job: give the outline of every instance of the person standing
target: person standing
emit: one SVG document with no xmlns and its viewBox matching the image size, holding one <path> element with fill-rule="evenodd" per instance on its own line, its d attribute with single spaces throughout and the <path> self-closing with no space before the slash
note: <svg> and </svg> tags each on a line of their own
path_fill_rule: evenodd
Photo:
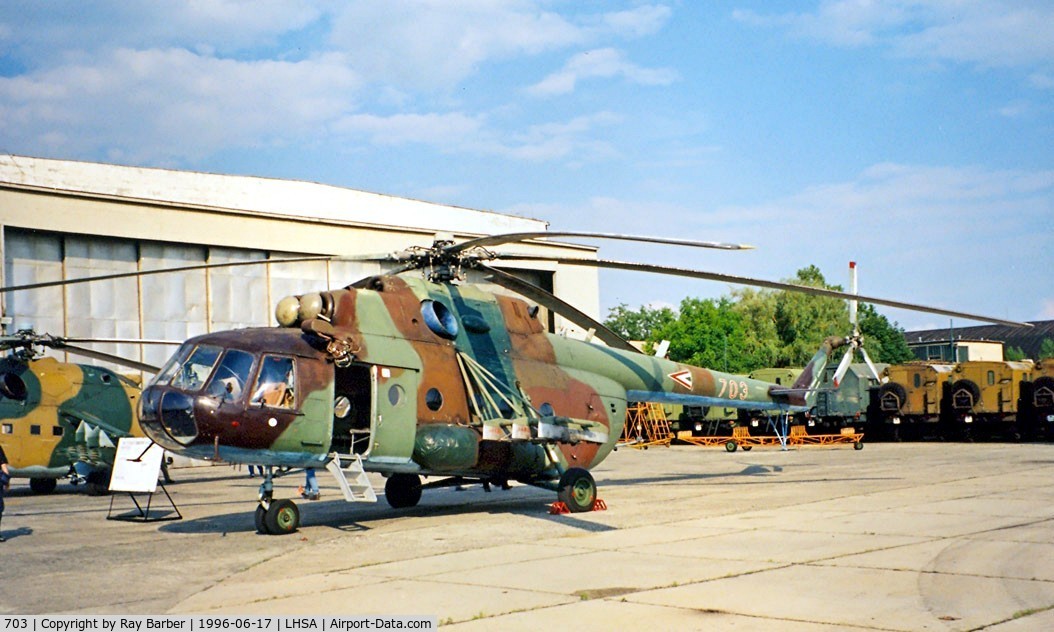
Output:
<svg viewBox="0 0 1054 632">
<path fill-rule="evenodd" d="M 300 495 L 309 500 L 318 500 L 320 497 L 320 492 L 314 468 L 306 468 L 305 471 L 306 477 L 305 484 Z"/>
<path fill-rule="evenodd" d="M 7 458 L 1 445 L 0 447 L 0 523 L 2 523 L 2 518 L 4 510 L 4 491 L 9 488 L 10 482 L 10 472 Z M 0 530 L 0 543 L 5 541 L 2 535 L 2 530 Z"/>
</svg>

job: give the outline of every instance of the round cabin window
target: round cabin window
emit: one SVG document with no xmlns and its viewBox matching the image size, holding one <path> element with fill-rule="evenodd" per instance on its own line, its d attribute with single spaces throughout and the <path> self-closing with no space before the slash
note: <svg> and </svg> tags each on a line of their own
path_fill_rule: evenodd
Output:
<svg viewBox="0 0 1054 632">
<path fill-rule="evenodd" d="M 425 398 L 425 403 L 428 409 L 434 411 L 439 411 L 443 404 L 443 395 L 437 388 L 432 388 L 427 391 Z"/>
<path fill-rule="evenodd" d="M 9 399 L 20 401 L 25 401 L 28 394 L 26 384 L 20 376 L 11 372 L 6 372 L 0 375 L 0 394 Z"/>
<path fill-rule="evenodd" d="M 342 396 L 337 397 L 334 403 L 334 416 L 339 419 L 343 419 L 347 417 L 350 411 L 351 407 L 350 399 L 346 396 L 340 395 Z"/>
<path fill-rule="evenodd" d="M 426 326 L 434 333 L 442 338 L 453 339 L 457 337 L 459 329 L 458 322 L 453 313 L 443 303 L 432 300 L 425 300 L 421 302 L 421 310 Z"/>
<path fill-rule="evenodd" d="M 390 387 L 388 391 L 388 400 L 392 406 L 398 406 L 402 404 L 405 398 L 405 391 L 402 386 L 395 384 Z"/>
</svg>

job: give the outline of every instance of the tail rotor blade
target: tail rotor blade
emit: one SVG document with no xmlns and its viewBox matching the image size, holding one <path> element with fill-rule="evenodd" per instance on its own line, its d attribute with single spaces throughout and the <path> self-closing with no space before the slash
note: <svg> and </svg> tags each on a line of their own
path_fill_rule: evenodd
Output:
<svg viewBox="0 0 1054 632">
<path fill-rule="evenodd" d="M 881 383 L 883 380 L 879 374 L 875 365 L 872 361 L 867 352 L 862 346 L 860 352 L 872 375 L 875 379 Z"/>
<path fill-rule="evenodd" d="M 847 371 L 850 364 L 851 363 L 854 350 L 854 345 L 850 344 L 850 345 L 843 357 L 836 370 L 833 381 L 834 386 L 837 390 L 840 384 L 842 379 Z"/>
</svg>

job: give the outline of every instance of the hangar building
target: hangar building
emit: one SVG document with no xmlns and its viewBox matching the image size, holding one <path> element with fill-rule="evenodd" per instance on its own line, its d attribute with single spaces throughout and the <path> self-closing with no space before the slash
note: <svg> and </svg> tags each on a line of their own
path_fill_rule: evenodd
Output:
<svg viewBox="0 0 1054 632">
<path fill-rule="evenodd" d="M 181 266 L 315 255 L 375 254 L 431 245 L 436 232 L 449 233 L 459 239 L 497 233 L 547 230 L 543 221 L 307 182 L 189 172 L 5 155 L 0 157 L 0 276 L 6 286 Z M 211 331 L 274 324 L 273 305 L 284 296 L 343 286 L 382 271 L 377 263 L 317 261 L 203 269 L 12 292 L 0 295 L 4 332 L 30 328 L 37 332 L 75 338 L 182 340 Z M 595 269 L 531 262 L 509 270 L 551 291 L 594 318 L 599 308 L 597 273 Z M 173 347 L 115 342 L 93 345 L 98 350 L 160 366 Z M 596 258 L 595 247 L 535 241 L 498 248 L 520 253 Z M 550 327 L 574 335 L 582 333 L 562 319 L 550 317 Z"/>
</svg>

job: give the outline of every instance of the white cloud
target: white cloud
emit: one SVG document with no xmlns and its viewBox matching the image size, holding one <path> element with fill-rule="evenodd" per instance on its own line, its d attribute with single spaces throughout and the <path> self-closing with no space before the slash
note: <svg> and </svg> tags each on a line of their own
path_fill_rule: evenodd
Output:
<svg viewBox="0 0 1054 632">
<path fill-rule="evenodd" d="M 343 118 L 332 126 L 335 132 L 366 135 L 374 145 L 400 145 L 408 143 L 420 143 L 449 148 L 463 146 L 465 139 L 477 138 L 483 126 L 483 120 L 460 113 L 431 114 L 399 114 L 386 117 L 368 114 L 355 114 Z"/>
<path fill-rule="evenodd" d="M 670 11 L 667 7 L 646 5 L 629 11 L 570 17 L 541 9 L 546 3 L 523 0 L 448 2 L 444 0 L 387 0 L 355 3 L 334 17 L 330 45 L 350 53 L 355 61 L 356 69 L 370 79 L 421 90 L 446 90 L 477 71 L 482 64 L 580 46 L 611 38 L 636 38 L 654 33 L 669 19 Z"/>
<path fill-rule="evenodd" d="M 900 55 L 927 60 L 973 64 L 981 67 L 1049 65 L 1054 61 L 1054 7 L 1047 3 L 986 0 L 898 0 L 883 2 L 875 0 L 829 0 L 822 3 L 816 11 L 775 15 L 743 10 L 734 11 L 734 17 L 742 22 L 756 26 L 781 28 L 796 36 L 848 47 L 883 45 Z"/>
<path fill-rule="evenodd" d="M 528 93 L 537 96 L 549 96 L 569 93 L 573 91 L 578 81 L 589 78 L 608 78 L 620 76 L 631 82 L 643 85 L 668 85 L 677 79 L 678 75 L 675 71 L 667 69 L 650 69 L 641 67 L 627 61 L 621 52 L 611 48 L 603 48 L 580 53 L 572 57 L 561 70 L 548 76 L 540 82 L 528 88 Z"/>
<path fill-rule="evenodd" d="M 377 146 L 396 146 L 414 143 L 432 146 L 444 153 L 461 153 L 484 156 L 496 156 L 532 162 L 570 158 L 597 160 L 614 156 L 614 150 L 606 143 L 591 139 L 595 130 L 619 121 L 618 117 L 608 112 L 600 112 L 557 123 L 548 123 L 531 126 L 520 132 L 504 132 L 488 124 L 486 117 L 472 116 L 463 113 L 427 114 L 401 114 L 386 116 L 367 114 L 355 114 L 343 117 L 332 126 L 333 131 L 353 138 L 361 136 Z"/>
<path fill-rule="evenodd" d="M 1029 319 L 1037 317 L 1036 282 L 1044 277 L 1040 271 L 1054 267 L 1054 257 L 1044 245 L 1054 233 L 1054 218 L 1049 211 L 1054 200 L 1054 171 L 992 170 L 979 167 L 942 167 L 884 164 L 867 169 L 852 181 L 815 186 L 787 198 L 756 207 L 721 209 L 719 225 L 727 229 L 731 220 L 744 228 L 765 226 L 758 238 L 759 251 L 794 264 L 795 268 L 818 261 L 825 270 L 838 269 L 840 261 L 858 260 L 867 272 L 866 292 L 879 296 L 1012 318 Z M 901 320 L 919 318 L 910 313 Z"/>
<path fill-rule="evenodd" d="M 578 114 L 575 119 L 501 129 L 520 116 L 500 103 L 488 104 L 486 110 L 466 112 L 456 95 L 432 98 L 419 92 L 447 92 L 492 60 L 506 60 L 588 45 L 603 40 L 640 38 L 658 31 L 670 19 L 671 9 L 657 4 L 616 11 L 550 11 L 550 2 L 525 0 L 403 0 L 318 4 L 302 0 L 165 1 L 132 5 L 102 0 L 88 9 L 72 3 L 50 10 L 34 2 L 14 2 L 16 9 L 0 15 L 0 36 L 10 41 L 12 53 L 0 61 L 0 117 L 6 123 L 0 151 L 169 165 L 198 160 L 219 151 L 288 144 L 308 145 L 342 137 L 387 147 L 418 143 L 443 151 L 533 161 L 555 159 L 571 166 L 616 155 L 608 141 L 592 139 L 593 131 L 614 121 L 609 113 Z M 667 71 L 646 69 L 628 62 L 612 49 L 600 49 L 606 64 L 579 63 L 573 67 L 580 77 L 620 76 L 640 84 L 670 81 Z"/>
<path fill-rule="evenodd" d="M 1054 6 L 1030 5 L 1018 2 L 994 2 L 985 0 L 966 3 L 946 2 L 935 7 L 933 20 L 926 27 L 898 38 L 897 49 L 903 54 L 914 57 L 929 58 L 976 64 L 980 66 L 1019 66 L 1039 63 L 1047 65 L 1054 61 Z"/>
<path fill-rule="evenodd" d="M 595 139 L 595 130 L 620 122 L 619 116 L 609 112 L 600 112 L 592 114 L 580 116 L 563 123 L 550 123 L 531 126 L 524 132 L 511 135 L 510 141 L 501 141 L 500 148 L 496 153 L 521 160 L 536 161 L 556 160 L 574 157 L 577 161 L 608 159 L 617 155 L 617 151 L 607 142 Z"/>
<path fill-rule="evenodd" d="M 612 39 L 628 40 L 655 34 L 670 18 L 672 11 L 664 5 L 643 5 L 621 11 L 548 10 L 549 2 L 534 0 L 365 0 L 352 3 L 316 3 L 309 0 L 168 0 L 129 4 L 112 0 L 98 0 L 88 9 L 76 3 L 58 3 L 58 7 L 25 0 L 11 0 L 0 18 L 0 39 L 14 59 L 36 69 L 69 65 L 72 46 L 81 59 L 119 49 L 186 49 L 207 56 L 253 58 L 270 48 L 283 59 L 302 59 L 323 50 L 347 52 L 350 68 L 369 81 L 416 91 L 447 90 L 478 71 L 483 64 L 597 43 Z"/>
<path fill-rule="evenodd" d="M 1014 101 L 1016 102 L 1006 104 L 997 111 L 1002 116 L 1008 118 L 1020 118 L 1031 114 L 1035 108 L 1030 102 L 1024 101 Z"/>
<path fill-rule="evenodd" d="M 140 161 L 159 161 L 201 156 L 228 146 L 252 146 L 287 142 L 349 110 L 358 81 L 341 55 L 330 54 L 299 62 L 266 61 L 242 62 L 203 56 L 180 49 L 152 50 L 120 49 L 89 62 L 69 64 L 26 75 L 0 79 L 0 115 L 5 121 L 5 151 L 18 151 L 27 146 L 31 153 L 69 156 L 104 155 Z"/>
<path fill-rule="evenodd" d="M 733 10 L 733 18 L 747 24 L 760 27 L 784 28 L 794 36 L 822 41 L 848 47 L 872 45 L 887 31 L 909 22 L 914 16 L 909 2 L 876 2 L 869 0 L 840 0 L 823 2 L 814 13 L 795 13 L 775 15 L 758 13 L 750 10 Z"/>
<path fill-rule="evenodd" d="M 74 47 L 88 55 L 120 48 L 163 49 L 174 48 L 225 53 L 251 47 L 256 48 L 274 45 L 281 35 L 307 27 L 325 15 L 312 0 L 160 0 L 131 3 L 115 0 L 96 0 L 88 5 L 78 2 L 39 3 L 34 0 L 9 0 L 0 19 L 0 32 L 10 31 L 9 46 L 35 68 L 63 64 L 63 53 Z"/>
<path fill-rule="evenodd" d="M 992 170 L 984 168 L 878 164 L 847 181 L 815 185 L 792 195 L 751 206 L 730 206 L 705 210 L 672 203 L 593 198 L 573 206 L 520 205 L 516 211 L 552 220 L 553 227 L 746 243 L 758 246 L 754 251 L 726 252 L 603 242 L 600 257 L 706 270 L 771 280 L 790 278 L 798 268 L 818 264 L 829 282 L 846 285 L 848 260 L 858 261 L 862 294 L 994 316 L 1028 320 L 1052 317 L 1047 278 L 1054 262 L 1048 243 L 1054 232 L 1054 170 Z M 685 296 L 715 297 L 729 292 L 726 284 L 609 271 L 601 276 L 605 308 L 624 302 L 633 306 L 655 301 L 677 304 Z M 922 328 L 936 319 L 946 326 L 947 319 L 924 314 L 879 308 L 909 328 Z"/>
<path fill-rule="evenodd" d="M 1034 73 L 1029 76 L 1029 83 L 1036 88 L 1045 89 L 1050 89 L 1054 88 L 1054 75 L 1043 73 Z"/>
<path fill-rule="evenodd" d="M 669 7 L 661 5 L 644 5 L 630 10 L 605 14 L 601 16 L 599 28 L 595 30 L 605 33 L 609 32 L 619 36 L 628 38 L 648 36 L 658 32 L 670 19 L 672 12 Z"/>
</svg>

